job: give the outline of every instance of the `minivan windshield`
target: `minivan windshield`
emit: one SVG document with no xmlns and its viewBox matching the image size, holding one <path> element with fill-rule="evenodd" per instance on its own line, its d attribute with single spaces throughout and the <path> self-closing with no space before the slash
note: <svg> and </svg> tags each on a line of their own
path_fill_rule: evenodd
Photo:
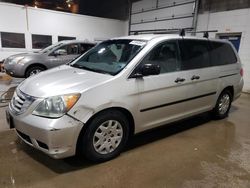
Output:
<svg viewBox="0 0 250 188">
<path fill-rule="evenodd" d="M 116 40 L 109 40 L 101 43 L 90 50 L 85 54 L 70 64 L 71 66 L 82 69 L 88 70 L 105 74 L 115 75 L 121 71 L 132 59 L 146 44 L 146 41 L 138 40 L 134 40 L 118 39 Z"/>
<path fill-rule="evenodd" d="M 56 43 L 45 48 L 39 51 L 39 53 L 47 53 L 58 47 L 62 45 L 64 43 L 58 42 L 60 43 Z"/>
</svg>

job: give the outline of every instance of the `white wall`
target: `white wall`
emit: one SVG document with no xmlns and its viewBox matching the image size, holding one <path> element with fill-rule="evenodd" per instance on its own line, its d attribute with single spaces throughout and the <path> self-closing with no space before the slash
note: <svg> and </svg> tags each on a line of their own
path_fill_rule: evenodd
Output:
<svg viewBox="0 0 250 188">
<path fill-rule="evenodd" d="M 244 91 L 250 92 L 250 9 L 239 9 L 241 10 L 225 11 L 226 12 L 209 13 L 199 14 L 198 19 L 197 31 L 198 30 L 218 30 L 218 33 L 242 33 L 241 38 L 239 53 L 241 60 L 243 64 L 244 72 L 244 79 L 245 83 L 244 87 Z M 211 33 L 210 36 L 215 38 L 216 34 L 217 33 Z"/>
<path fill-rule="evenodd" d="M 19 49 L 1 48 L 1 39 L 0 42 L 0 61 L 5 58 L 12 54 L 32 50 L 31 34 L 37 34 L 52 35 L 52 43 L 57 42 L 57 36 L 71 36 L 81 40 L 95 41 L 93 40 L 97 39 L 106 39 L 120 36 L 127 35 L 128 31 L 128 22 L 124 21 L 81 15 L 61 12 L 48 10 L 44 9 L 39 9 L 31 7 L 27 7 L 12 4 L 4 3 L 0 3 L 0 32 L 10 32 L 25 33 L 26 45 L 26 49 Z"/>
</svg>

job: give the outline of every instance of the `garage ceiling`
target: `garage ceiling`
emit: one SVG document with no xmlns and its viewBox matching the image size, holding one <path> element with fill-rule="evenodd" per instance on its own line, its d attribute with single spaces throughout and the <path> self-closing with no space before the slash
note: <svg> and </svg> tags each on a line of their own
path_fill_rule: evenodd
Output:
<svg viewBox="0 0 250 188">
<path fill-rule="evenodd" d="M 38 3 L 40 8 L 43 8 L 68 12 L 73 12 L 81 14 L 115 19 L 126 20 L 129 18 L 129 8 L 131 3 L 139 1 L 144 1 L 142 0 L 0 0 L 0 2 L 6 2 L 18 4 L 23 5 L 35 6 L 36 3 Z M 208 11 L 208 10 L 213 12 L 220 11 L 232 10 L 242 8 L 250 8 L 250 0 L 239 0 L 241 1 L 233 0 L 200 0 L 200 12 Z M 73 3 L 77 5 L 77 9 L 73 11 L 67 6 L 67 2 Z M 180 0 L 156 0 L 159 2 L 164 2 L 168 4 L 172 2 L 177 2 Z"/>
<path fill-rule="evenodd" d="M 110 18 L 114 18 L 118 19 L 125 20 L 128 18 L 129 6 L 129 1 L 127 0 L 110 0 L 106 1 L 102 0 L 82 0 L 80 1 L 79 2 L 79 9 L 81 14 L 85 14 L 94 16 Z"/>
<path fill-rule="evenodd" d="M 106 1 L 102 0 L 52 0 L 54 1 L 48 0 L 0 0 L 0 2 L 6 2 L 18 4 L 22 5 L 35 6 L 42 8 L 55 10 L 67 12 L 73 12 L 81 14 L 94 16 L 101 17 L 117 19 L 123 20 L 127 20 L 129 15 L 129 4 L 132 2 L 139 1 L 137 0 L 110 0 Z M 78 7 L 74 10 L 72 10 L 73 6 L 68 6 L 69 2 L 71 5 L 75 5 Z"/>
</svg>

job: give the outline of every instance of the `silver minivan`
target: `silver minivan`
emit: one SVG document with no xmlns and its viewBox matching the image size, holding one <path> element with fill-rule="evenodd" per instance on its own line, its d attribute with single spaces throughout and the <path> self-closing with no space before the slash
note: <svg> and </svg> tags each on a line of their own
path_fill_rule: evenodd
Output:
<svg viewBox="0 0 250 188">
<path fill-rule="evenodd" d="M 40 73 L 40 72 L 66 63 L 71 61 L 76 58 L 80 55 L 84 53 L 95 45 L 94 43 L 87 43 L 83 41 L 73 40 L 64 40 L 66 41 L 61 41 L 50 46 L 44 49 L 37 52 L 29 53 L 25 53 L 13 55 L 4 60 L 3 67 L 4 71 L 9 75 L 13 77 L 17 77 L 26 78 L 33 75 Z"/>
<path fill-rule="evenodd" d="M 112 159 L 120 154 L 131 135 L 205 112 L 211 111 L 215 118 L 221 119 L 227 116 L 232 102 L 240 96 L 243 85 L 243 72 L 239 57 L 231 44 L 226 41 L 175 35 L 138 35 L 118 38 L 102 42 L 68 65 L 60 66 L 26 79 L 17 88 L 7 110 L 7 119 L 11 127 L 15 128 L 17 134 L 23 141 L 54 158 L 64 158 L 79 153 L 87 159 L 100 162 Z"/>
</svg>

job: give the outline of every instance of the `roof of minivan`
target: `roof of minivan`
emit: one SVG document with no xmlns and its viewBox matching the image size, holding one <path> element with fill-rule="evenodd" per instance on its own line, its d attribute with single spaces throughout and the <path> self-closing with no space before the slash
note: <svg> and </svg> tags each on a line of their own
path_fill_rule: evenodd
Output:
<svg viewBox="0 0 250 188">
<path fill-rule="evenodd" d="M 140 35 L 134 35 L 126 36 L 115 38 L 112 39 L 122 39 L 139 40 L 144 40 L 149 41 L 153 39 L 169 39 L 173 38 L 177 39 L 178 38 L 182 38 L 180 35 L 176 34 L 144 34 Z M 207 38 L 202 37 L 190 36 L 184 36 L 183 38 L 188 39 L 192 39 L 207 40 Z M 209 38 L 210 40 L 214 40 L 215 39 L 211 39 Z"/>
<path fill-rule="evenodd" d="M 96 43 L 84 40 L 61 40 L 63 41 L 58 41 L 65 44 L 76 43 L 81 43 L 90 44 L 94 44 Z"/>
</svg>

